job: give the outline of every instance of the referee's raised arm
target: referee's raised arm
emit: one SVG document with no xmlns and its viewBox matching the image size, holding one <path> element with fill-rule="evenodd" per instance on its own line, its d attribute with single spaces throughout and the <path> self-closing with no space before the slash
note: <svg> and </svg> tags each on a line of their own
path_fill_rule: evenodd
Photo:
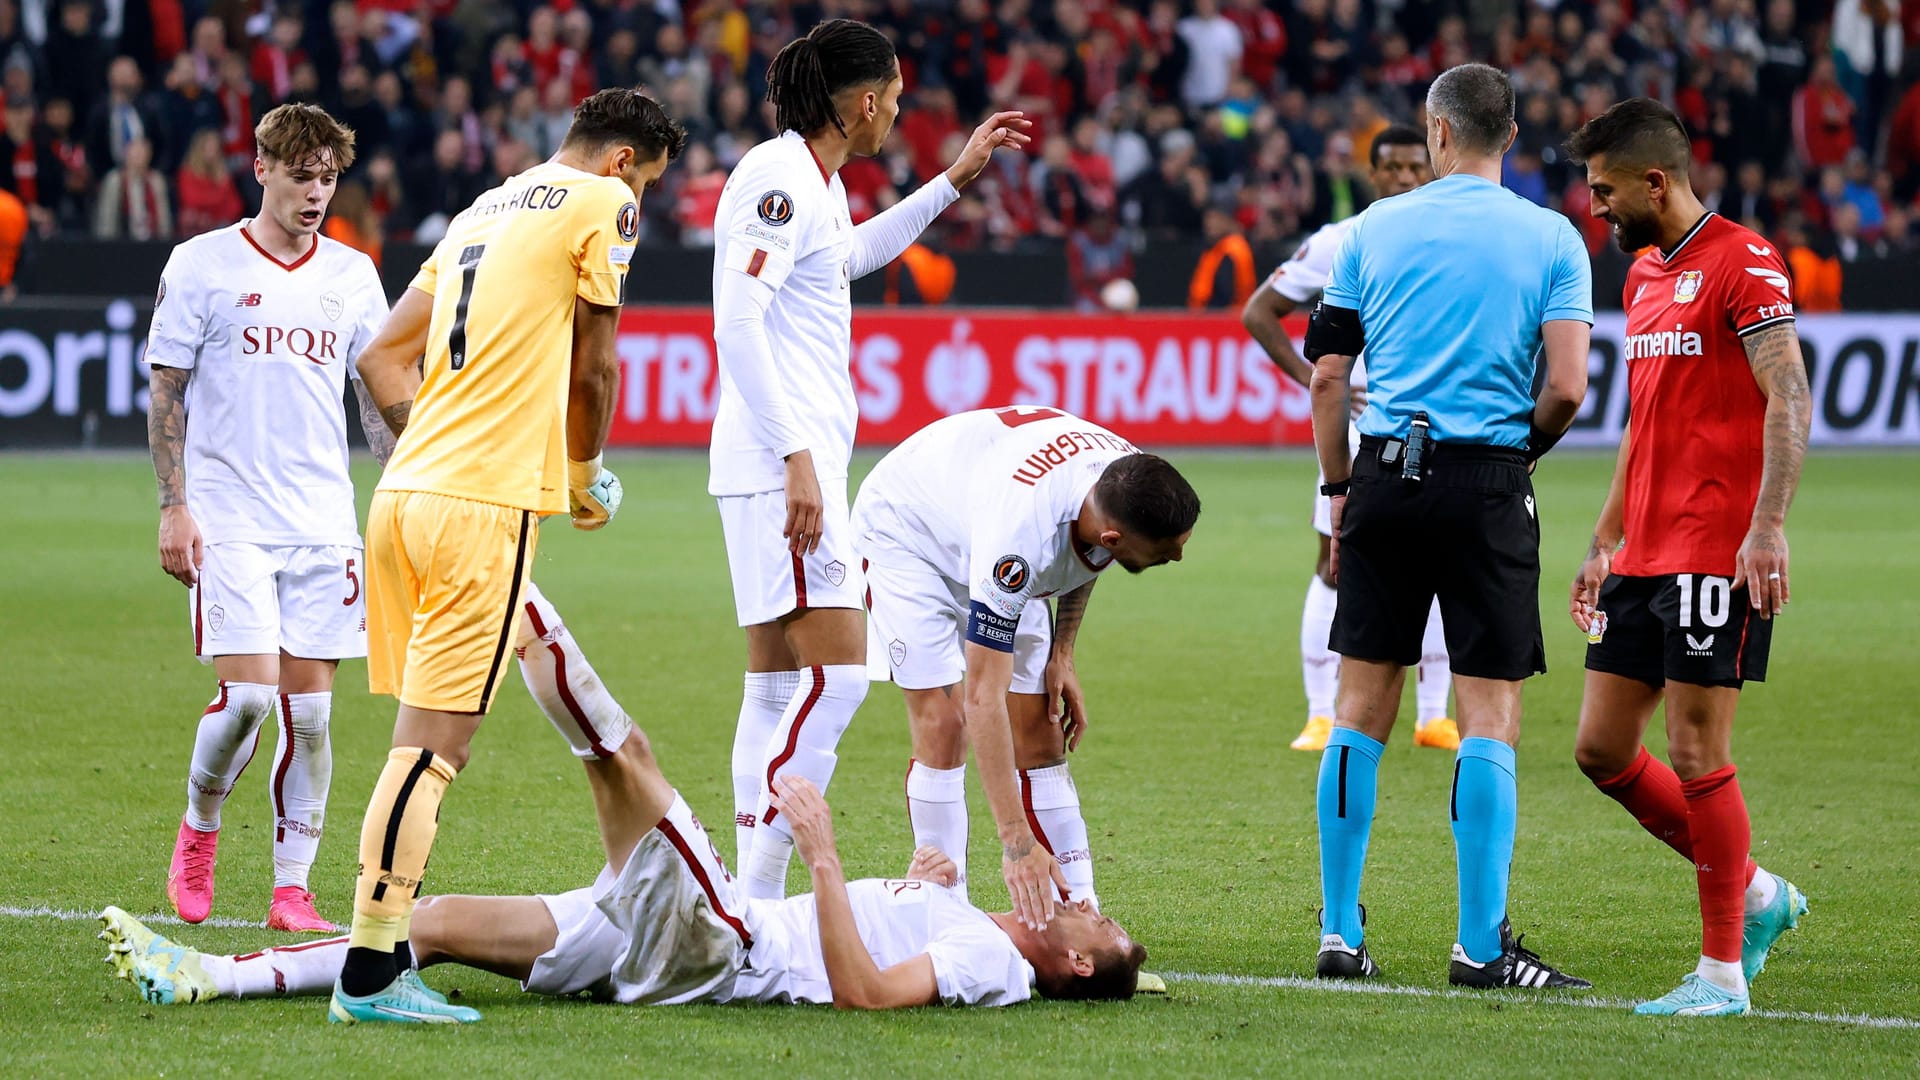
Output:
<svg viewBox="0 0 1920 1080">
<path fill-rule="evenodd" d="M 1445 71 L 1429 90 L 1427 141 L 1436 181 L 1368 208 L 1343 239 L 1307 337 L 1316 444 L 1333 502 L 1338 599 L 1330 646 L 1342 659 L 1335 725 L 1320 769 L 1318 799 L 1324 911 L 1317 970 L 1322 977 L 1369 978 L 1379 970 L 1363 943 L 1358 887 L 1373 813 L 1376 769 L 1397 712 L 1406 668 L 1419 662 L 1427 615 L 1437 596 L 1452 663 L 1461 736 L 1449 813 L 1459 859 L 1460 917 L 1449 980 L 1465 987 L 1578 987 L 1590 984 L 1557 971 L 1515 944 L 1506 920 L 1508 878 L 1517 814 L 1516 758 L 1522 680 L 1546 669 L 1538 606 L 1539 528 L 1529 469 L 1571 424 L 1583 396 L 1592 312 L 1591 275 L 1584 246 L 1568 220 L 1499 186 L 1501 160 L 1515 136 L 1513 89 L 1504 73 L 1471 63 Z M 1364 349 L 1369 401 L 1358 422 L 1361 450 L 1349 459 L 1346 420 L 1347 378 Z M 1545 388 L 1536 402 L 1530 389 L 1539 363 L 1546 363 Z"/>
</svg>

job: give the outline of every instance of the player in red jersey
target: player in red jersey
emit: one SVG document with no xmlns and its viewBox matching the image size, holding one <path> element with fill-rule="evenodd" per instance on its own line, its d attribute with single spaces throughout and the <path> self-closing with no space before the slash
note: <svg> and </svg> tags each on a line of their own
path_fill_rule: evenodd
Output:
<svg viewBox="0 0 1920 1080">
<path fill-rule="evenodd" d="M 1735 1015 L 1749 1011 L 1748 981 L 1763 967 L 1770 945 L 1805 912 L 1805 899 L 1794 885 L 1757 867 L 1750 858 L 1750 825 L 1729 749 L 1742 682 L 1764 680 L 1773 620 L 1789 600 L 1788 546 L 1782 529 L 1801 471 L 1809 430 L 1810 391 L 1798 344 L 1787 264 L 1763 237 L 1705 209 L 1689 187 L 1689 137 L 1676 115 L 1656 101 L 1632 98 L 1581 127 L 1567 146 L 1586 165 L 1593 215 L 1609 223 L 1622 250 L 1655 247 L 1631 268 L 1625 287 L 1631 434 L 1622 433 L 1619 462 L 1587 556 L 1572 583 L 1570 613 L 1590 642 L 1576 756 L 1583 771 L 1652 833 L 1695 864 L 1704 931 L 1702 958 L 1676 990 L 1635 1010 L 1649 1015 Z M 1671 768 L 1650 756 L 1640 740 L 1664 696 Z"/>
</svg>

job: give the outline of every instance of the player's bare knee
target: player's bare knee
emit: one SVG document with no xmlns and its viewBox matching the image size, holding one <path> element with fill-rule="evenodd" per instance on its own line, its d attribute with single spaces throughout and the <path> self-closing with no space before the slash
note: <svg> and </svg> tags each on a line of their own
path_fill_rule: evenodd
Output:
<svg viewBox="0 0 1920 1080">
<path fill-rule="evenodd" d="M 1609 744 L 1582 739 L 1576 741 L 1574 752 L 1576 764 L 1591 781 L 1598 783 L 1617 777 L 1628 768 L 1637 756 L 1638 746 L 1633 747 L 1633 752 L 1623 755 L 1620 748 Z"/>
<path fill-rule="evenodd" d="M 964 764 L 966 752 L 964 717 L 961 705 L 961 687 L 957 685 L 927 690 L 905 690 L 914 758 L 931 768 L 948 769 Z"/>
<path fill-rule="evenodd" d="M 445 943 L 446 921 L 443 917 L 444 907 L 440 896 L 428 896 L 418 899 L 411 917 L 408 939 L 408 945 L 414 956 L 416 966 L 423 968 L 446 960 Z"/>
</svg>

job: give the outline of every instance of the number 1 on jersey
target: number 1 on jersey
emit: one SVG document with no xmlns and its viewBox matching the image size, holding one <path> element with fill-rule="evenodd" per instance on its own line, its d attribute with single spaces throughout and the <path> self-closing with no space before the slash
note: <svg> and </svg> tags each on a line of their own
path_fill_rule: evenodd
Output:
<svg viewBox="0 0 1920 1080">
<path fill-rule="evenodd" d="M 466 328 L 469 306 L 473 291 L 479 262 L 485 250 L 485 244 L 467 245 L 461 252 L 460 259 L 462 285 L 456 309 L 455 320 L 449 334 L 450 368 L 455 371 L 461 371 L 466 361 L 467 337 Z"/>
</svg>

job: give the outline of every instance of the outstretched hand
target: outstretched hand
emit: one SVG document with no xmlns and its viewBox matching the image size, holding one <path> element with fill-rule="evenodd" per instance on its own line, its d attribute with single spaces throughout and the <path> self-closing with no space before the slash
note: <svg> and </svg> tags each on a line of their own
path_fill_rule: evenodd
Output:
<svg viewBox="0 0 1920 1080">
<path fill-rule="evenodd" d="M 1028 134 L 1034 123 L 1017 110 L 995 113 L 974 130 L 966 145 L 946 174 L 955 189 L 962 189 L 984 170 L 991 158 L 993 151 L 1004 146 L 1023 150 L 1030 145 L 1032 137 Z"/>
</svg>

